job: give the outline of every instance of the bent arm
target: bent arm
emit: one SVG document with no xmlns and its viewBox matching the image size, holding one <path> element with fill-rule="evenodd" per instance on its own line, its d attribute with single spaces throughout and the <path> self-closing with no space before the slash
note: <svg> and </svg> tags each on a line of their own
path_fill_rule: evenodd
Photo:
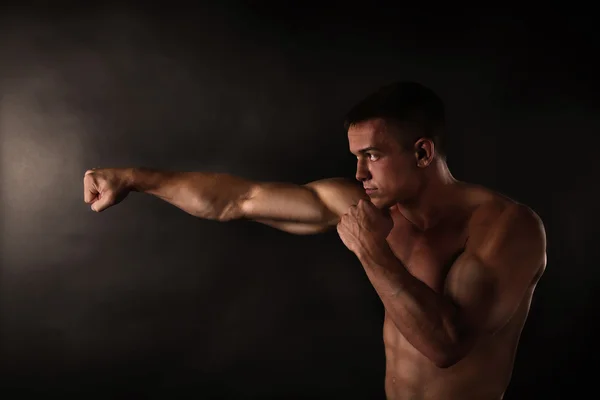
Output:
<svg viewBox="0 0 600 400">
<path fill-rule="evenodd" d="M 343 213 L 360 198 L 365 196 L 362 188 L 343 179 L 334 178 L 317 181 L 304 185 L 299 185 L 284 183 L 270 183 L 251 181 L 231 174 L 203 172 L 170 172 L 140 168 L 130 170 L 130 190 L 151 194 L 171 204 L 196 217 L 220 221 L 228 221 L 238 219 L 250 219 L 293 233 L 301 234 L 316 233 L 335 225 Z"/>
<path fill-rule="evenodd" d="M 542 224 L 530 211 L 519 206 L 509 207 L 496 218 L 492 228 L 474 230 L 465 251 L 453 264 L 446 279 L 446 287 L 443 293 L 438 293 L 409 273 L 385 242 L 372 246 L 371 250 L 357 255 L 383 302 L 387 312 L 397 327 L 412 345 L 441 368 L 452 366 L 468 353 L 480 335 L 490 335 L 503 327 L 510 320 L 525 297 L 528 290 L 532 290 L 545 268 L 545 235 Z"/>
</svg>

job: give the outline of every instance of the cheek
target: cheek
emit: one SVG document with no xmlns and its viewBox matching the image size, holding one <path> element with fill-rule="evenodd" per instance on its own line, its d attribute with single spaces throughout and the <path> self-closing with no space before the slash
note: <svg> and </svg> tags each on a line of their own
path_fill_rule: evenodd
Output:
<svg viewBox="0 0 600 400">
<path fill-rule="evenodd" d="M 412 175 L 410 170 L 410 165 L 404 165 L 400 163 L 382 162 L 371 166 L 371 173 L 374 179 L 382 186 L 392 190 L 402 188 L 410 184 L 410 179 Z"/>
<path fill-rule="evenodd" d="M 386 181 L 391 181 L 396 180 L 399 176 L 403 175 L 403 167 L 392 162 L 386 160 L 382 160 L 382 161 L 371 164 L 371 172 L 374 177 L 378 177 L 379 180 Z"/>
</svg>

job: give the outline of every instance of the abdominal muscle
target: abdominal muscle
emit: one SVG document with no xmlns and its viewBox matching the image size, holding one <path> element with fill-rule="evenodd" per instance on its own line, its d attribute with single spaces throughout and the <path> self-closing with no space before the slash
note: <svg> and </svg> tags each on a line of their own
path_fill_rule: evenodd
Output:
<svg viewBox="0 0 600 400">
<path fill-rule="evenodd" d="M 386 373 L 385 386 L 387 400 L 447 400 L 460 399 L 495 400 L 502 399 L 511 377 L 516 349 L 529 306 L 528 302 L 523 304 L 510 322 L 502 329 L 492 336 L 482 338 L 466 357 L 453 366 L 443 369 L 436 366 L 416 349 L 403 337 L 387 314 L 384 323 L 384 339 L 386 358 Z"/>
</svg>

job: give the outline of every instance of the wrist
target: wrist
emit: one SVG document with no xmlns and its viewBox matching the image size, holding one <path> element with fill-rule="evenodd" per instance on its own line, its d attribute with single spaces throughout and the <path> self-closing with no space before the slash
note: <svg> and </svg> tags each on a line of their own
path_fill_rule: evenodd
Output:
<svg viewBox="0 0 600 400">
<path fill-rule="evenodd" d="M 140 172 L 138 168 L 123 168 L 120 172 L 120 177 L 122 181 L 124 186 L 127 190 L 134 191 L 143 191 L 139 184 L 139 176 Z"/>
<path fill-rule="evenodd" d="M 357 257 L 361 262 L 369 264 L 382 264 L 386 262 L 390 257 L 394 257 L 391 249 L 388 244 L 386 240 L 371 240 L 367 243 L 362 244 L 355 253 Z"/>
</svg>

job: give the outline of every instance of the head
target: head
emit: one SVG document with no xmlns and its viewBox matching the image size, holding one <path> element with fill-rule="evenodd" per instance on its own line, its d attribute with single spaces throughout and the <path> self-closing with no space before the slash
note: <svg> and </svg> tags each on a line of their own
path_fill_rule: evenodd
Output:
<svg viewBox="0 0 600 400">
<path fill-rule="evenodd" d="M 431 168 L 440 162 L 445 163 L 442 141 L 445 125 L 444 106 L 442 101 L 432 90 L 414 82 L 398 82 L 381 88 L 354 106 L 346 116 L 345 124 L 348 134 L 350 150 L 357 158 L 356 179 L 362 182 L 368 193 L 373 203 L 380 208 L 390 207 L 397 203 L 408 203 L 415 200 L 436 168 Z"/>
</svg>

